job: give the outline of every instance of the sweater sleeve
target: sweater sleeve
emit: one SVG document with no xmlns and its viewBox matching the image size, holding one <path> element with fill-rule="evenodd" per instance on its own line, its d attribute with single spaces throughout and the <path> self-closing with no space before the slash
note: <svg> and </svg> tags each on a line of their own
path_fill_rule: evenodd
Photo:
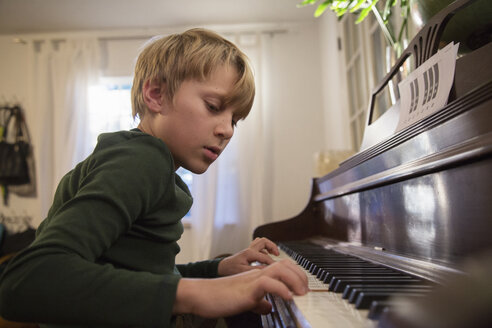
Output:
<svg viewBox="0 0 492 328">
<path fill-rule="evenodd" d="M 185 264 L 181 264 L 177 265 L 178 270 L 183 277 L 190 278 L 214 278 L 218 276 L 217 269 L 218 271 L 218 265 L 222 258 L 210 260 L 205 261 L 201 261 Z"/>
<path fill-rule="evenodd" d="M 96 261 L 118 238 L 128 230 L 139 215 L 155 205 L 155 200 L 161 198 L 169 184 L 167 180 L 173 172 L 172 168 L 163 167 L 162 149 L 159 153 L 153 144 L 136 152 L 130 147 L 122 147 L 85 163 L 74 171 L 88 171 L 78 176 L 75 172 L 63 179 L 61 184 L 77 185 L 76 193 L 71 195 L 69 191 L 58 190 L 56 198 L 64 200 L 50 210 L 48 220 L 32 245 L 14 258 L 5 271 L 0 282 L 0 301 L 1 313 L 6 319 L 42 323 L 81 325 L 168 326 L 172 318 L 171 310 L 175 297 L 179 276 L 172 274 L 158 274 L 118 268 L 111 264 L 101 264 Z M 163 172 L 159 178 L 145 172 Z M 153 157 L 149 154 L 158 154 Z"/>
</svg>

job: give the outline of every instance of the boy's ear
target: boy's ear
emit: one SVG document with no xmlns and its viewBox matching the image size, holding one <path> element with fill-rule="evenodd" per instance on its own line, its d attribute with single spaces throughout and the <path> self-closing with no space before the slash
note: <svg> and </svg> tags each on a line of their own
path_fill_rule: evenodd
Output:
<svg viewBox="0 0 492 328">
<path fill-rule="evenodd" d="M 144 101 L 150 111 L 157 113 L 162 110 L 163 94 L 162 94 L 165 89 L 163 83 L 159 83 L 157 79 L 147 80 L 144 84 L 142 89 Z"/>
</svg>

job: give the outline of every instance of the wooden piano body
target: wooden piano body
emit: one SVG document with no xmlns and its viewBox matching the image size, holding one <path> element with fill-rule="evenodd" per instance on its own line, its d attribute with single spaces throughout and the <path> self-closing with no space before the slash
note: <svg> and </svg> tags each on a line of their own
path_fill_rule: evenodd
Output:
<svg viewBox="0 0 492 328">
<path fill-rule="evenodd" d="M 451 282 L 461 283 L 461 276 L 468 276 L 465 261 L 483 256 L 486 261 L 492 261 L 492 194 L 492 43 L 488 43 L 457 59 L 454 82 L 448 103 L 443 109 L 392 135 L 378 136 L 378 121 L 370 124 L 375 97 L 396 74 L 407 58 L 412 57 L 416 67 L 437 52 L 444 27 L 455 12 L 477 1 L 458 0 L 438 14 L 419 32 L 393 68 L 375 89 L 371 98 L 365 136 L 370 141 L 366 148 L 344 162 L 337 169 L 323 177 L 313 179 L 311 196 L 308 205 L 299 215 L 290 219 L 261 226 L 254 231 L 254 237 L 267 237 L 279 243 L 289 241 L 314 241 L 320 244 L 331 245 L 342 252 L 396 269 L 445 287 Z M 409 324 L 405 325 L 394 317 L 389 307 L 375 325 L 394 327 L 417 327 Z M 487 307 L 492 309 L 492 280 L 483 286 Z M 454 307 L 469 302 L 467 291 L 464 299 L 449 305 L 447 313 L 460 312 Z M 444 291 L 428 298 L 443 302 L 438 296 L 446 295 Z M 271 319 L 265 321 L 275 327 L 283 325 Z M 399 110 L 397 104 L 387 112 Z M 492 323 L 491 314 L 485 320 Z M 430 305 L 427 310 L 433 312 Z"/>
</svg>

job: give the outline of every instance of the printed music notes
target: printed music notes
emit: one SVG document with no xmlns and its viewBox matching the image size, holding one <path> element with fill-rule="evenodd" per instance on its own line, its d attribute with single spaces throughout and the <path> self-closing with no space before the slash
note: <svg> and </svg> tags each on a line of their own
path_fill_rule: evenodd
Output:
<svg viewBox="0 0 492 328">
<path fill-rule="evenodd" d="M 445 106 L 453 83 L 457 53 L 459 44 L 450 43 L 412 72 L 398 85 L 401 97 L 399 122 L 396 131 L 397 132 L 438 111 Z"/>
</svg>

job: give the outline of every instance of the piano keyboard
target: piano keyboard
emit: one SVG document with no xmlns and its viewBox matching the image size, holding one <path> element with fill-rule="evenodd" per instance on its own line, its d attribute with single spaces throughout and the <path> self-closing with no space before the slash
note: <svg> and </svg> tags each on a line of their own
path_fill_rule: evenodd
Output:
<svg viewBox="0 0 492 328">
<path fill-rule="evenodd" d="M 393 302 L 390 297 L 397 294 L 407 297 L 421 297 L 431 290 L 432 286 L 422 279 L 352 256 L 306 242 L 287 242 L 279 244 L 281 255 L 271 257 L 275 260 L 288 259 L 298 264 L 307 274 L 311 292 L 303 296 L 294 296 L 293 301 L 287 302 L 273 295 L 267 295 L 273 306 L 272 314 L 262 318 L 264 327 L 301 328 L 316 328 L 345 327 L 361 328 L 375 327 L 378 319 L 383 310 Z"/>
</svg>

